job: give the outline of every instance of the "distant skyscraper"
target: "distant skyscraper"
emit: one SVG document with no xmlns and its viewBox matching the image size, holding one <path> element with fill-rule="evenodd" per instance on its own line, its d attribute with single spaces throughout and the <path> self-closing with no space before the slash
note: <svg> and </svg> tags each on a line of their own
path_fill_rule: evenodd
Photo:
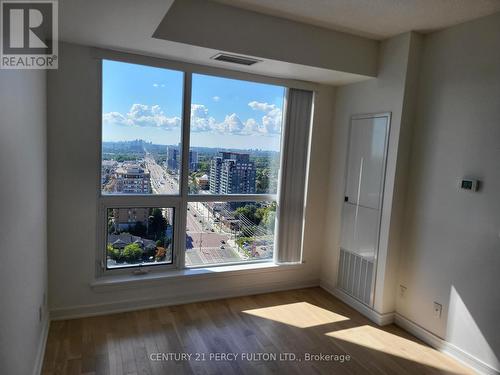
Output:
<svg viewBox="0 0 500 375">
<path fill-rule="evenodd" d="M 167 146 L 167 168 L 173 171 L 178 171 L 180 166 L 180 160 L 179 147 L 175 146 Z"/>
<path fill-rule="evenodd" d="M 196 151 L 190 150 L 189 153 L 189 167 L 190 171 L 194 171 L 193 172 L 198 170 L 198 154 Z"/>
<path fill-rule="evenodd" d="M 210 192 L 213 194 L 251 194 L 255 193 L 256 187 L 256 169 L 254 163 L 249 160 L 249 154 L 236 153 L 232 152 L 220 152 L 221 156 L 218 156 L 212 159 L 210 169 Z"/>
<path fill-rule="evenodd" d="M 181 154 L 180 150 L 181 150 L 180 146 L 167 146 L 167 158 L 166 165 L 167 163 L 167 168 L 173 171 L 179 172 L 181 164 Z M 191 150 L 189 152 L 189 171 L 197 171 L 198 167 L 198 152 Z"/>
</svg>

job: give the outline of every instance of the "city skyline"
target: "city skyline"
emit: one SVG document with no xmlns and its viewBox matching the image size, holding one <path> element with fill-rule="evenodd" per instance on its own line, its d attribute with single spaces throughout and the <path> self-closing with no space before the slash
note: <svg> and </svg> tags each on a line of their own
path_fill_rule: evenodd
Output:
<svg viewBox="0 0 500 375">
<path fill-rule="evenodd" d="M 285 89 L 284 87 L 197 74 L 193 74 L 191 114 L 191 147 L 253 149 L 280 151 L 282 113 Z M 183 72 L 105 60 L 103 64 L 102 142 L 129 141 L 139 139 L 163 145 L 174 145 L 181 141 Z"/>
<path fill-rule="evenodd" d="M 248 153 L 257 152 L 276 153 L 280 153 L 280 150 L 267 150 L 259 148 L 228 148 L 217 146 L 212 147 L 206 146 L 201 146 L 191 145 L 189 149 L 196 150 L 208 149 L 220 152 L 228 151 L 231 152 L 241 152 Z M 181 144 L 177 143 L 178 144 L 164 144 L 154 143 L 154 141 L 150 141 L 143 139 L 132 139 L 128 140 L 111 141 L 103 140 L 102 143 L 105 144 L 114 144 L 125 143 L 140 142 L 144 142 L 153 146 L 177 147 L 181 147 Z M 102 151 L 104 154 L 105 152 L 103 149 Z"/>
</svg>

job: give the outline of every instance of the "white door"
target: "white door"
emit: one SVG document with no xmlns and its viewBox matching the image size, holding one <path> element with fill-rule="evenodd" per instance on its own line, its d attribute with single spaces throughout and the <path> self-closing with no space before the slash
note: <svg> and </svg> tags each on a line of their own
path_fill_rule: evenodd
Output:
<svg viewBox="0 0 500 375">
<path fill-rule="evenodd" d="M 379 115 L 355 116 L 351 120 L 346 171 L 345 200 L 343 204 L 342 217 L 341 244 L 341 258 L 339 274 L 339 286 L 354 296 L 366 303 L 371 305 L 375 261 L 377 257 L 383 190 L 385 172 L 390 114 L 381 114 Z"/>
</svg>

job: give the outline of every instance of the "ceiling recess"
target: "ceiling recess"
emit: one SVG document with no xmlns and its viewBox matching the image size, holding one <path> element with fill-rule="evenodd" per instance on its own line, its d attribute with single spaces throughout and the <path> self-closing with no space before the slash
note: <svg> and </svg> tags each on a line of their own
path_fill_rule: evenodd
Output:
<svg viewBox="0 0 500 375">
<path fill-rule="evenodd" d="M 214 60 L 243 65 L 250 66 L 262 61 L 257 59 L 251 58 L 245 56 L 235 55 L 224 53 L 219 53 L 214 56 L 210 58 Z"/>
</svg>

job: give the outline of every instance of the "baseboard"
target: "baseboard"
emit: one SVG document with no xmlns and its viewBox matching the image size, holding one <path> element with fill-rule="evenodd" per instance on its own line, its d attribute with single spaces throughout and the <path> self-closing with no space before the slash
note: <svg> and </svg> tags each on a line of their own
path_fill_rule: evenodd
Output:
<svg viewBox="0 0 500 375">
<path fill-rule="evenodd" d="M 40 375 L 42 371 L 43 364 L 45 352 L 48 336 L 50 325 L 50 321 L 47 317 L 42 323 L 43 324 L 41 336 L 39 346 L 38 348 L 33 371 L 33 375 Z"/>
<path fill-rule="evenodd" d="M 362 314 L 375 323 L 381 326 L 394 323 L 437 350 L 450 356 L 477 372 L 486 375 L 500 375 L 500 370 L 494 368 L 452 344 L 444 340 L 397 313 L 381 314 L 372 309 L 325 281 L 321 279 L 320 286 L 328 292 L 336 297 Z"/>
<path fill-rule="evenodd" d="M 482 361 L 459 348 L 435 335 L 417 324 L 396 313 L 395 316 L 395 324 L 399 326 L 436 349 L 452 357 L 481 374 L 490 375 L 500 375 L 500 369 L 495 369 Z"/>
<path fill-rule="evenodd" d="M 197 302 L 259 294 L 303 288 L 319 286 L 319 280 L 315 280 L 287 282 L 266 283 L 245 288 L 232 288 L 209 293 L 195 293 L 185 294 L 173 297 L 137 300 L 138 299 L 101 304 L 83 305 L 66 308 L 54 309 L 50 310 L 50 316 L 51 320 L 63 320 L 125 312 L 158 307 L 169 306 Z"/>
<path fill-rule="evenodd" d="M 370 320 L 380 326 L 391 324 L 394 322 L 394 313 L 390 313 L 382 314 L 378 312 L 354 298 L 350 296 L 341 290 L 326 282 L 322 280 L 320 283 L 320 287 L 336 297 L 362 314 Z"/>
</svg>

